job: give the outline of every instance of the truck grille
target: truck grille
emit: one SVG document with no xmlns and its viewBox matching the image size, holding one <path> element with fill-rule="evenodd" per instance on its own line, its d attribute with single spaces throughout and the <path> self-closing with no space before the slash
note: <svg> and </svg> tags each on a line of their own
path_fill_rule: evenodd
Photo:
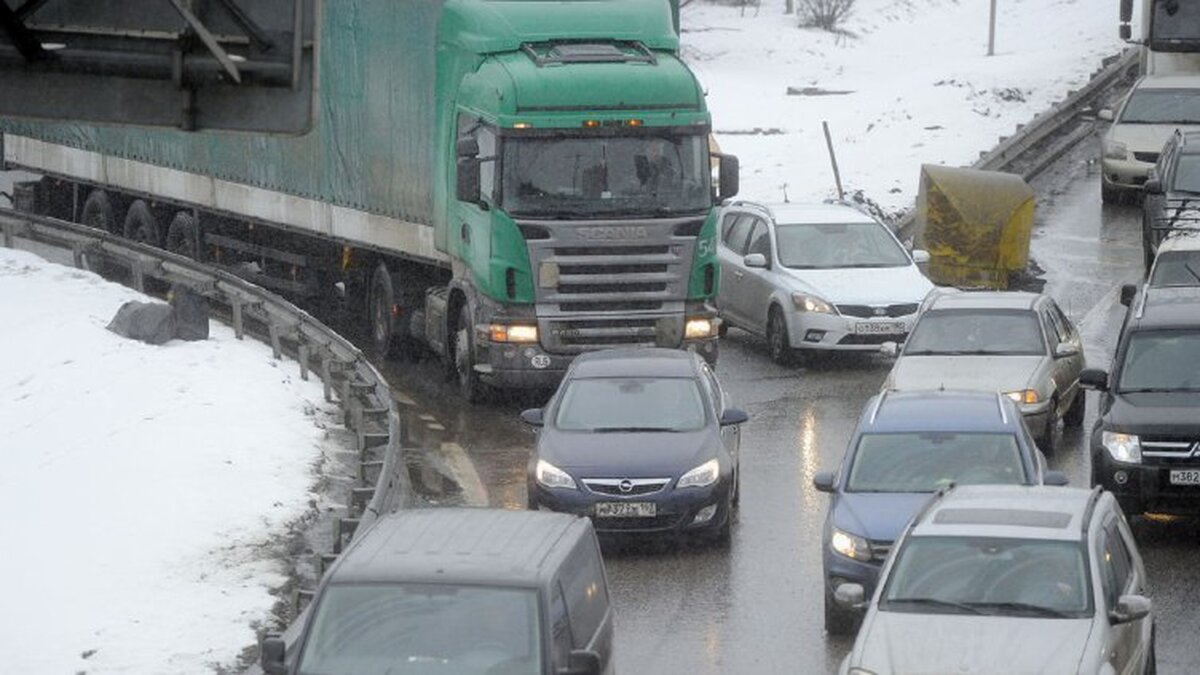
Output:
<svg viewBox="0 0 1200 675">
<path fill-rule="evenodd" d="M 683 312 L 697 236 L 683 233 L 698 231 L 704 217 L 630 221 L 519 221 L 522 231 L 535 229 L 544 236 L 527 240 L 538 306 L 539 330 L 545 350 L 560 353 L 577 353 L 591 349 L 619 346 L 679 346 L 682 340 Z"/>
</svg>

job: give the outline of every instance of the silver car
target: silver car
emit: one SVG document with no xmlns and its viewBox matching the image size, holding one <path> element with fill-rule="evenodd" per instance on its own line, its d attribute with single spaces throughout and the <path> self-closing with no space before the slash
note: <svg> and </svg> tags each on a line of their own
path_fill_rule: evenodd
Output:
<svg viewBox="0 0 1200 675">
<path fill-rule="evenodd" d="M 1143 77 L 1135 84 L 1116 113 L 1106 109 L 1099 112 L 1100 119 L 1113 122 L 1102 138 L 1101 159 L 1101 195 L 1104 203 L 1115 203 L 1125 194 L 1140 194 L 1149 172 L 1158 160 L 1164 145 L 1176 130 L 1200 130 L 1200 76 L 1192 75 Z"/>
<path fill-rule="evenodd" d="M 950 291 L 935 292 L 927 302 L 908 339 L 901 348 L 895 344 L 883 345 L 884 352 L 899 355 L 883 386 L 884 390 L 975 389 L 1001 392 L 1017 403 L 1031 432 L 1037 437 L 1039 446 L 1048 453 L 1054 449 L 1058 421 L 1077 428 L 1083 424 L 1086 400 L 1078 380 L 1085 363 L 1080 334 L 1067 316 L 1049 296 L 1022 292 L 981 291 Z"/>
<path fill-rule="evenodd" d="M 925 251 L 909 252 L 886 225 L 846 203 L 770 204 L 737 201 L 724 209 L 721 215 L 721 241 L 718 250 L 721 272 L 717 308 L 724 323 L 766 338 L 772 359 L 786 364 L 797 351 L 836 350 L 876 351 L 884 341 L 903 340 L 914 322 L 920 304 L 933 287 L 916 265 L 930 259 Z"/>
<path fill-rule="evenodd" d="M 974 675 L 1019 673 L 1140 674 L 1155 673 L 1155 637 L 1151 601 L 1145 596 L 1145 570 L 1133 536 L 1113 496 L 1107 492 L 1060 487 L 980 486 L 955 487 L 933 500 L 904 531 L 885 564 L 853 648 L 841 665 L 841 675 L 881 675 L 887 673 L 967 673 Z M 835 598 L 849 606 L 864 606 L 864 587 L 849 583 L 838 586 Z"/>
</svg>

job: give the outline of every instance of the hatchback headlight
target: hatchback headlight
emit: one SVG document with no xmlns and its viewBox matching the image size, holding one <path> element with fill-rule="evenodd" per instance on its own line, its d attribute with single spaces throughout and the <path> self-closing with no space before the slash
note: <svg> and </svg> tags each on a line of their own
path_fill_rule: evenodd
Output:
<svg viewBox="0 0 1200 675">
<path fill-rule="evenodd" d="M 832 305 L 819 297 L 799 292 L 793 292 L 792 297 L 793 303 L 797 311 L 815 313 L 819 313 L 832 314 L 836 313 Z"/>
<path fill-rule="evenodd" d="M 543 486 L 549 488 L 576 489 L 576 483 L 568 474 L 557 467 L 544 460 L 539 459 L 536 465 L 535 472 L 536 481 Z"/>
<path fill-rule="evenodd" d="M 871 557 L 871 551 L 869 543 L 865 538 L 845 532 L 837 528 L 833 528 L 831 539 L 831 548 L 837 553 L 845 557 L 862 561 L 869 561 Z"/>
<path fill-rule="evenodd" d="M 1127 463 L 1140 463 L 1142 458 L 1141 453 L 1140 440 L 1137 435 L 1116 432 L 1102 431 L 1102 445 L 1114 460 Z"/>
<path fill-rule="evenodd" d="M 711 485 L 718 479 L 720 467 L 718 460 L 714 458 L 698 466 L 684 474 L 679 480 L 676 486 L 677 488 L 692 487 L 703 487 Z"/>
<path fill-rule="evenodd" d="M 1117 141 L 1109 141 L 1104 144 L 1104 152 L 1103 154 L 1105 159 L 1120 160 L 1124 160 L 1128 159 L 1128 148 L 1124 143 Z"/>
</svg>

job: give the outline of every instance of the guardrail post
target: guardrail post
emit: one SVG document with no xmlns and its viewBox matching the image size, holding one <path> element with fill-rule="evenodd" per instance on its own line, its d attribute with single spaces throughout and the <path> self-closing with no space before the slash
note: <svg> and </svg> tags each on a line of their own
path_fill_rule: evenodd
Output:
<svg viewBox="0 0 1200 675">
<path fill-rule="evenodd" d="M 239 298 L 230 298 L 235 336 L 238 340 L 242 340 L 244 336 L 243 305 Z"/>
<path fill-rule="evenodd" d="M 297 357 L 300 367 L 300 372 L 302 381 L 308 381 L 309 377 L 308 361 L 309 357 L 309 348 L 307 344 L 302 343 L 298 345 L 297 352 Z"/>
<path fill-rule="evenodd" d="M 14 236 L 13 232 L 14 226 L 10 223 L 5 223 L 3 228 L 4 232 L 4 246 L 7 248 L 14 248 L 14 242 L 13 244 Z"/>
<path fill-rule="evenodd" d="M 273 321 L 268 322 L 268 329 L 269 337 L 275 360 L 280 360 L 282 357 L 279 326 Z"/>
</svg>

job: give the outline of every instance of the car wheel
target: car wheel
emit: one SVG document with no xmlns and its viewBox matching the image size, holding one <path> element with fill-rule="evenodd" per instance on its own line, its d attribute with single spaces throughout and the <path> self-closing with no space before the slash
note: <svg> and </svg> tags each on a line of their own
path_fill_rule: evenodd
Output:
<svg viewBox="0 0 1200 675">
<path fill-rule="evenodd" d="M 469 309 L 464 305 L 460 312 L 459 324 L 453 352 L 454 368 L 457 378 L 461 395 L 468 403 L 478 403 L 484 399 L 484 384 L 480 381 L 478 373 L 474 370 L 474 348 L 472 324 Z"/>
<path fill-rule="evenodd" d="M 1156 630 L 1152 625 L 1151 639 L 1145 664 L 1142 672 L 1146 675 L 1156 675 Z"/>
<path fill-rule="evenodd" d="M 729 326 L 728 320 L 722 319 L 718 327 L 718 338 L 725 338 L 728 332 Z"/>
<path fill-rule="evenodd" d="M 849 636 L 855 632 L 859 618 L 857 614 L 839 606 L 836 602 L 832 593 L 827 588 L 824 595 L 824 623 L 826 632 L 832 636 Z"/>
<path fill-rule="evenodd" d="M 1116 188 L 1107 185 L 1105 181 L 1101 178 L 1101 198 L 1103 204 L 1117 204 L 1122 202 L 1122 192 Z"/>
<path fill-rule="evenodd" d="M 1080 388 L 1076 393 L 1075 398 L 1071 406 L 1066 413 L 1063 418 L 1064 425 L 1071 428 L 1078 428 L 1082 427 L 1084 421 L 1086 410 L 1086 393 Z"/>
<path fill-rule="evenodd" d="M 712 542 L 717 547 L 721 548 L 730 547 L 732 540 L 732 526 L 733 520 L 732 503 L 726 505 L 726 514 L 724 522 L 713 536 Z"/>
<path fill-rule="evenodd" d="M 1049 410 L 1049 418 L 1043 435 L 1037 439 L 1036 443 L 1041 450 L 1047 455 L 1053 454 L 1056 448 L 1057 434 L 1057 428 L 1059 419 L 1057 412 L 1059 403 L 1057 399 L 1052 399 Z"/>
<path fill-rule="evenodd" d="M 791 346 L 786 323 L 782 311 L 777 306 L 773 306 L 769 309 L 767 332 L 768 351 L 772 360 L 782 365 L 790 365 L 793 361 L 794 353 Z"/>
</svg>

